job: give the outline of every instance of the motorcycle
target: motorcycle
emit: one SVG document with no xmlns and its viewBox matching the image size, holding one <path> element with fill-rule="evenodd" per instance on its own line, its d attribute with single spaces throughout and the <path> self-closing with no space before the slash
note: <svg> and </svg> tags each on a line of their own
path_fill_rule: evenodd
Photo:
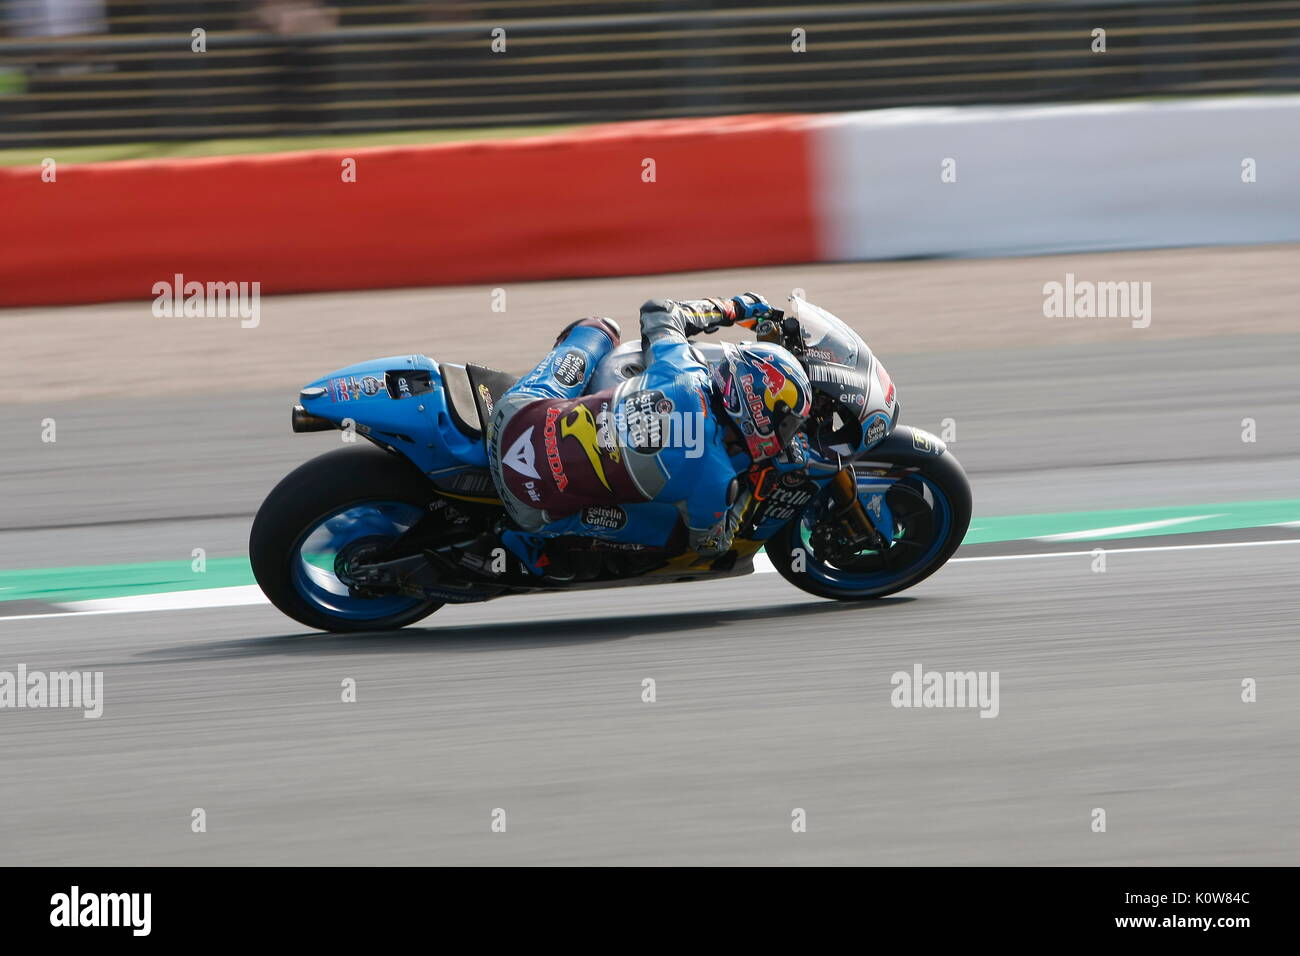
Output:
<svg viewBox="0 0 1300 956">
<path fill-rule="evenodd" d="M 304 387 L 290 419 L 295 433 L 343 429 L 345 446 L 310 460 L 286 476 L 268 495 L 251 525 L 250 558 L 257 583 L 276 608 L 309 627 L 332 631 L 372 631 L 398 628 L 417 622 L 448 603 L 466 603 L 531 593 L 729 578 L 751 573 L 760 550 L 784 579 L 815 596 L 844 600 L 875 599 L 913 586 L 938 570 L 960 545 L 970 522 L 971 488 L 961 465 L 938 437 L 900 423 L 897 391 L 885 368 L 855 331 L 836 316 L 800 298 L 790 308 L 743 324 L 761 340 L 783 344 L 806 366 L 814 393 L 807 469 L 785 474 L 754 465 L 744 477 L 748 499 L 731 551 L 707 558 L 690 550 L 675 505 L 655 502 L 588 507 L 580 514 L 585 534 L 550 540 L 577 572 L 564 581 L 531 572 L 500 543 L 509 524 L 488 467 L 487 443 L 494 406 L 517 377 L 484 366 L 441 363 L 421 354 L 381 358 L 342 368 Z M 586 392 L 597 395 L 643 372 L 639 341 L 619 345 L 596 366 Z M 721 361 L 721 345 L 695 342 L 705 361 Z"/>
</svg>

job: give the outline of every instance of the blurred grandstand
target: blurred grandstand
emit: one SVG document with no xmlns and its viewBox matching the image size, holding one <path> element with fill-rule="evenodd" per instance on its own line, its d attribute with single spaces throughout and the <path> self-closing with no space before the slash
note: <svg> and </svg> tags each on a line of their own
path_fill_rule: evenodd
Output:
<svg viewBox="0 0 1300 956">
<path fill-rule="evenodd" d="M 831 111 L 903 106 L 1111 99 L 1124 97 L 1295 91 L 1300 84 L 1300 3 L 1295 0 L 1091 2 L 1068 0 L 831 3 L 776 7 L 746 0 L 624 0 L 618 3 L 485 0 L 379 2 L 296 0 L 0 0 L 0 148 L 170 140 L 553 124 L 776 111 Z M 1106 29 L 1107 52 L 1093 53 L 1091 31 Z M 792 52 L 792 30 L 806 30 L 807 53 Z M 505 29 L 506 53 L 492 51 L 492 30 Z M 192 30 L 206 32 L 206 53 L 192 52 Z"/>
</svg>

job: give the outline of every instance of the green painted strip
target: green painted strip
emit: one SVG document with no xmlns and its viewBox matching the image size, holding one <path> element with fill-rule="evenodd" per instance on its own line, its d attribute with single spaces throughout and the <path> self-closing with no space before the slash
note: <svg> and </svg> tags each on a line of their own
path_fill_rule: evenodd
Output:
<svg viewBox="0 0 1300 956">
<path fill-rule="evenodd" d="M 1259 527 L 1300 521 L 1300 499 L 1031 515 L 976 517 L 965 540 L 972 544 L 1001 542 L 1171 521 L 1181 522 L 1144 529 L 1108 532 L 1095 538 L 1118 539 Z M 205 573 L 194 573 L 188 560 L 7 571 L 0 570 L 0 602 L 23 599 L 54 603 L 255 584 L 250 567 L 246 557 L 208 558 Z M 1095 540 L 1085 534 L 1074 540 Z"/>
<path fill-rule="evenodd" d="M 998 517 L 975 517 L 965 540 L 967 544 L 1010 541 L 1182 519 L 1202 518 L 1149 529 L 1106 533 L 1096 538 L 1117 539 L 1251 528 L 1300 521 L 1300 499 L 1196 505 Z"/>
<path fill-rule="evenodd" d="M 0 602 L 23 599 L 55 603 L 255 584 L 247 557 L 207 558 L 206 571 L 199 573 L 193 571 L 190 560 L 5 571 L 0 569 Z"/>
</svg>

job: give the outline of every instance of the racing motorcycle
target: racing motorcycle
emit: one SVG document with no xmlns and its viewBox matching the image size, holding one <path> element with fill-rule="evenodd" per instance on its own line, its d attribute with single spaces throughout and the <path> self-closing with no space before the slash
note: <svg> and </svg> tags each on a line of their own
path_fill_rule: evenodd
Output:
<svg viewBox="0 0 1300 956">
<path fill-rule="evenodd" d="M 878 598 L 913 586 L 938 570 L 962 542 L 971 518 L 972 492 L 962 467 L 940 438 L 899 422 L 898 392 L 884 367 L 856 332 L 836 316 L 800 298 L 789 309 L 742 323 L 761 340 L 782 344 L 804 364 L 814 389 L 808 469 L 791 475 L 754 465 L 746 475 L 748 501 L 730 552 L 706 558 L 690 550 L 675 505 L 655 502 L 588 507 L 580 515 L 585 534 L 550 540 L 576 572 L 563 581 L 532 573 L 505 548 L 470 548 L 469 543 L 495 540 L 509 525 L 488 468 L 486 441 L 495 404 L 517 377 L 481 365 L 441 363 L 421 354 L 380 358 L 340 369 L 304 387 L 290 419 L 295 433 L 343 429 L 344 446 L 303 463 L 272 490 L 257 513 L 250 535 L 250 559 L 257 582 L 276 608 L 307 626 L 336 632 L 396 629 L 420 620 L 448 603 L 476 602 L 519 594 L 718 579 L 752 573 L 760 550 L 787 581 L 816 596 L 846 600 Z M 644 371 L 639 341 L 617 346 L 594 370 L 587 393 L 610 391 Z M 721 362 L 722 345 L 694 343 L 707 362 Z"/>
</svg>

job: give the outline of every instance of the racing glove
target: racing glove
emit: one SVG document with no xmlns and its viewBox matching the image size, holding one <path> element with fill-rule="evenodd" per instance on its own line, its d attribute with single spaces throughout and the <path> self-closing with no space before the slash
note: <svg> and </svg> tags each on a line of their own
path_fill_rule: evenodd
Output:
<svg viewBox="0 0 1300 956">
<path fill-rule="evenodd" d="M 708 314 L 713 321 L 701 331 L 712 332 L 721 326 L 728 327 L 742 320 L 766 317 L 771 314 L 771 307 L 764 297 L 756 293 L 745 293 L 728 299 L 712 298 L 703 300 L 712 307 Z"/>
<path fill-rule="evenodd" d="M 687 322 L 687 335 L 715 332 L 719 327 L 729 327 L 742 320 L 769 316 L 772 310 L 767 301 L 758 293 L 746 293 L 726 299 L 714 297 L 699 301 L 678 303 L 679 308 L 684 312 Z"/>
<path fill-rule="evenodd" d="M 733 308 L 733 322 L 748 319 L 763 318 L 769 316 L 772 310 L 766 299 L 761 294 L 749 292 L 732 297 L 730 301 Z"/>
<path fill-rule="evenodd" d="M 729 327 L 741 320 L 769 316 L 772 310 L 764 298 L 756 293 L 746 293 L 728 299 L 712 298 L 677 302 L 665 299 L 648 300 L 641 308 L 641 326 L 643 351 L 666 336 L 680 335 L 684 338 L 714 332 L 720 327 Z"/>
</svg>

